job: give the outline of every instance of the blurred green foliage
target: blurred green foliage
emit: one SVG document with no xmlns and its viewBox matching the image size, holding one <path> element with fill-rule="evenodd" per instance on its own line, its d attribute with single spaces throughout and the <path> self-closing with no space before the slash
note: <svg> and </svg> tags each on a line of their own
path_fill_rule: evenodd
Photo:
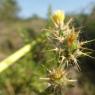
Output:
<svg viewBox="0 0 95 95">
<path fill-rule="evenodd" d="M 17 15 L 19 11 L 20 10 L 16 1 L 17 0 L 0 0 L 0 21 L 12 21 L 17 20 Z"/>
</svg>

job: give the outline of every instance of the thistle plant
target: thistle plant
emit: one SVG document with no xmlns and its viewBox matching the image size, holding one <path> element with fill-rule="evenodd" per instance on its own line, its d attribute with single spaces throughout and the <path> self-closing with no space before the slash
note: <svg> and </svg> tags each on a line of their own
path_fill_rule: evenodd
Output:
<svg viewBox="0 0 95 95">
<path fill-rule="evenodd" d="M 72 19 L 68 20 L 70 21 L 65 22 L 65 16 L 63 11 L 59 10 L 57 11 L 51 16 L 51 20 L 52 20 L 54 26 L 50 29 L 48 30 L 50 34 L 49 34 L 48 38 L 51 43 L 52 43 L 52 47 L 54 47 L 49 50 L 49 51 L 54 53 L 57 57 L 56 63 L 51 63 L 53 64 L 53 68 L 52 66 L 51 69 L 46 70 L 48 71 L 47 76 L 46 78 L 40 78 L 43 80 L 47 81 L 49 85 L 50 88 L 52 88 L 52 93 L 55 95 L 64 95 L 64 89 L 70 84 L 76 83 L 77 81 L 76 79 L 72 79 L 72 76 L 69 75 L 69 69 L 72 68 L 76 67 L 79 72 L 80 70 L 78 59 L 79 57 L 86 56 L 93 58 L 93 57 L 89 55 L 89 51 L 91 51 L 91 49 L 86 48 L 85 45 L 86 44 L 92 41 L 94 41 L 95 40 L 87 41 L 81 41 L 79 38 L 80 34 L 80 30 L 77 30 L 72 23 Z M 54 66 L 55 64 L 56 66 Z M 57 65 L 56 64 L 57 62 Z"/>
</svg>

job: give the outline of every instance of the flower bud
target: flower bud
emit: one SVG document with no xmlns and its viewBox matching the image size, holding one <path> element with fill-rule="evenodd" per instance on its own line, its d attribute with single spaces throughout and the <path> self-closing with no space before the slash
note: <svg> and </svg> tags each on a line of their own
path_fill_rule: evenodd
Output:
<svg viewBox="0 0 95 95">
<path fill-rule="evenodd" d="M 52 20 L 54 24 L 57 28 L 60 27 L 64 26 L 63 25 L 63 24 L 65 17 L 64 12 L 60 10 L 57 10 L 52 17 Z"/>
</svg>

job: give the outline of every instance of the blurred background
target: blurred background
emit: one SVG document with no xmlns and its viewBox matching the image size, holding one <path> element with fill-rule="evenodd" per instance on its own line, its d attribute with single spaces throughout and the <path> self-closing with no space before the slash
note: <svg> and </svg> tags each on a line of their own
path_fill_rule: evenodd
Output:
<svg viewBox="0 0 95 95">
<path fill-rule="evenodd" d="M 37 37 L 41 37 L 42 29 L 47 28 L 51 25 L 50 17 L 52 13 L 56 10 L 60 9 L 64 11 L 66 16 L 65 22 L 66 21 L 71 18 L 74 18 L 73 23 L 76 28 L 81 29 L 80 41 L 81 40 L 90 40 L 95 39 L 95 0 L 0 0 L 0 61 L 1 61 L 6 58 L 20 48 L 36 39 Z M 46 62 L 47 64 L 48 54 L 44 52 L 44 48 L 45 50 L 47 45 L 45 42 L 39 43 L 38 43 L 31 51 L 22 58 L 16 62 L 13 66 L 9 67 L 7 70 L 0 74 L 0 95 L 40 95 L 39 92 L 40 90 L 41 92 L 44 87 L 44 83 L 37 79 L 42 75 L 43 75 L 44 69 L 39 65 Z M 67 93 L 67 95 L 95 95 L 95 59 L 91 59 L 91 58 L 86 57 L 80 59 L 80 64 L 81 70 L 78 74 L 78 81 L 79 79 L 77 86 L 74 87 L 70 89 Z M 95 40 L 94 42 L 87 44 L 87 47 L 92 49 L 95 50 Z M 95 57 L 95 51 L 92 51 L 92 52 L 91 56 Z"/>
</svg>

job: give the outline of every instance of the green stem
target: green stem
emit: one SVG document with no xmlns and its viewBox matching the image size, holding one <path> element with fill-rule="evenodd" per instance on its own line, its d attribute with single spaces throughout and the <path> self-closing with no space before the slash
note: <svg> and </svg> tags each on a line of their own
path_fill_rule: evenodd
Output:
<svg viewBox="0 0 95 95">
<path fill-rule="evenodd" d="M 5 70 L 15 62 L 21 58 L 23 56 L 31 50 L 31 46 L 32 48 L 36 43 L 36 41 L 34 41 L 31 43 L 26 45 L 17 51 L 13 54 L 9 56 L 9 57 L 5 59 L 1 62 L 0 63 L 0 73 L 4 71 Z"/>
</svg>

